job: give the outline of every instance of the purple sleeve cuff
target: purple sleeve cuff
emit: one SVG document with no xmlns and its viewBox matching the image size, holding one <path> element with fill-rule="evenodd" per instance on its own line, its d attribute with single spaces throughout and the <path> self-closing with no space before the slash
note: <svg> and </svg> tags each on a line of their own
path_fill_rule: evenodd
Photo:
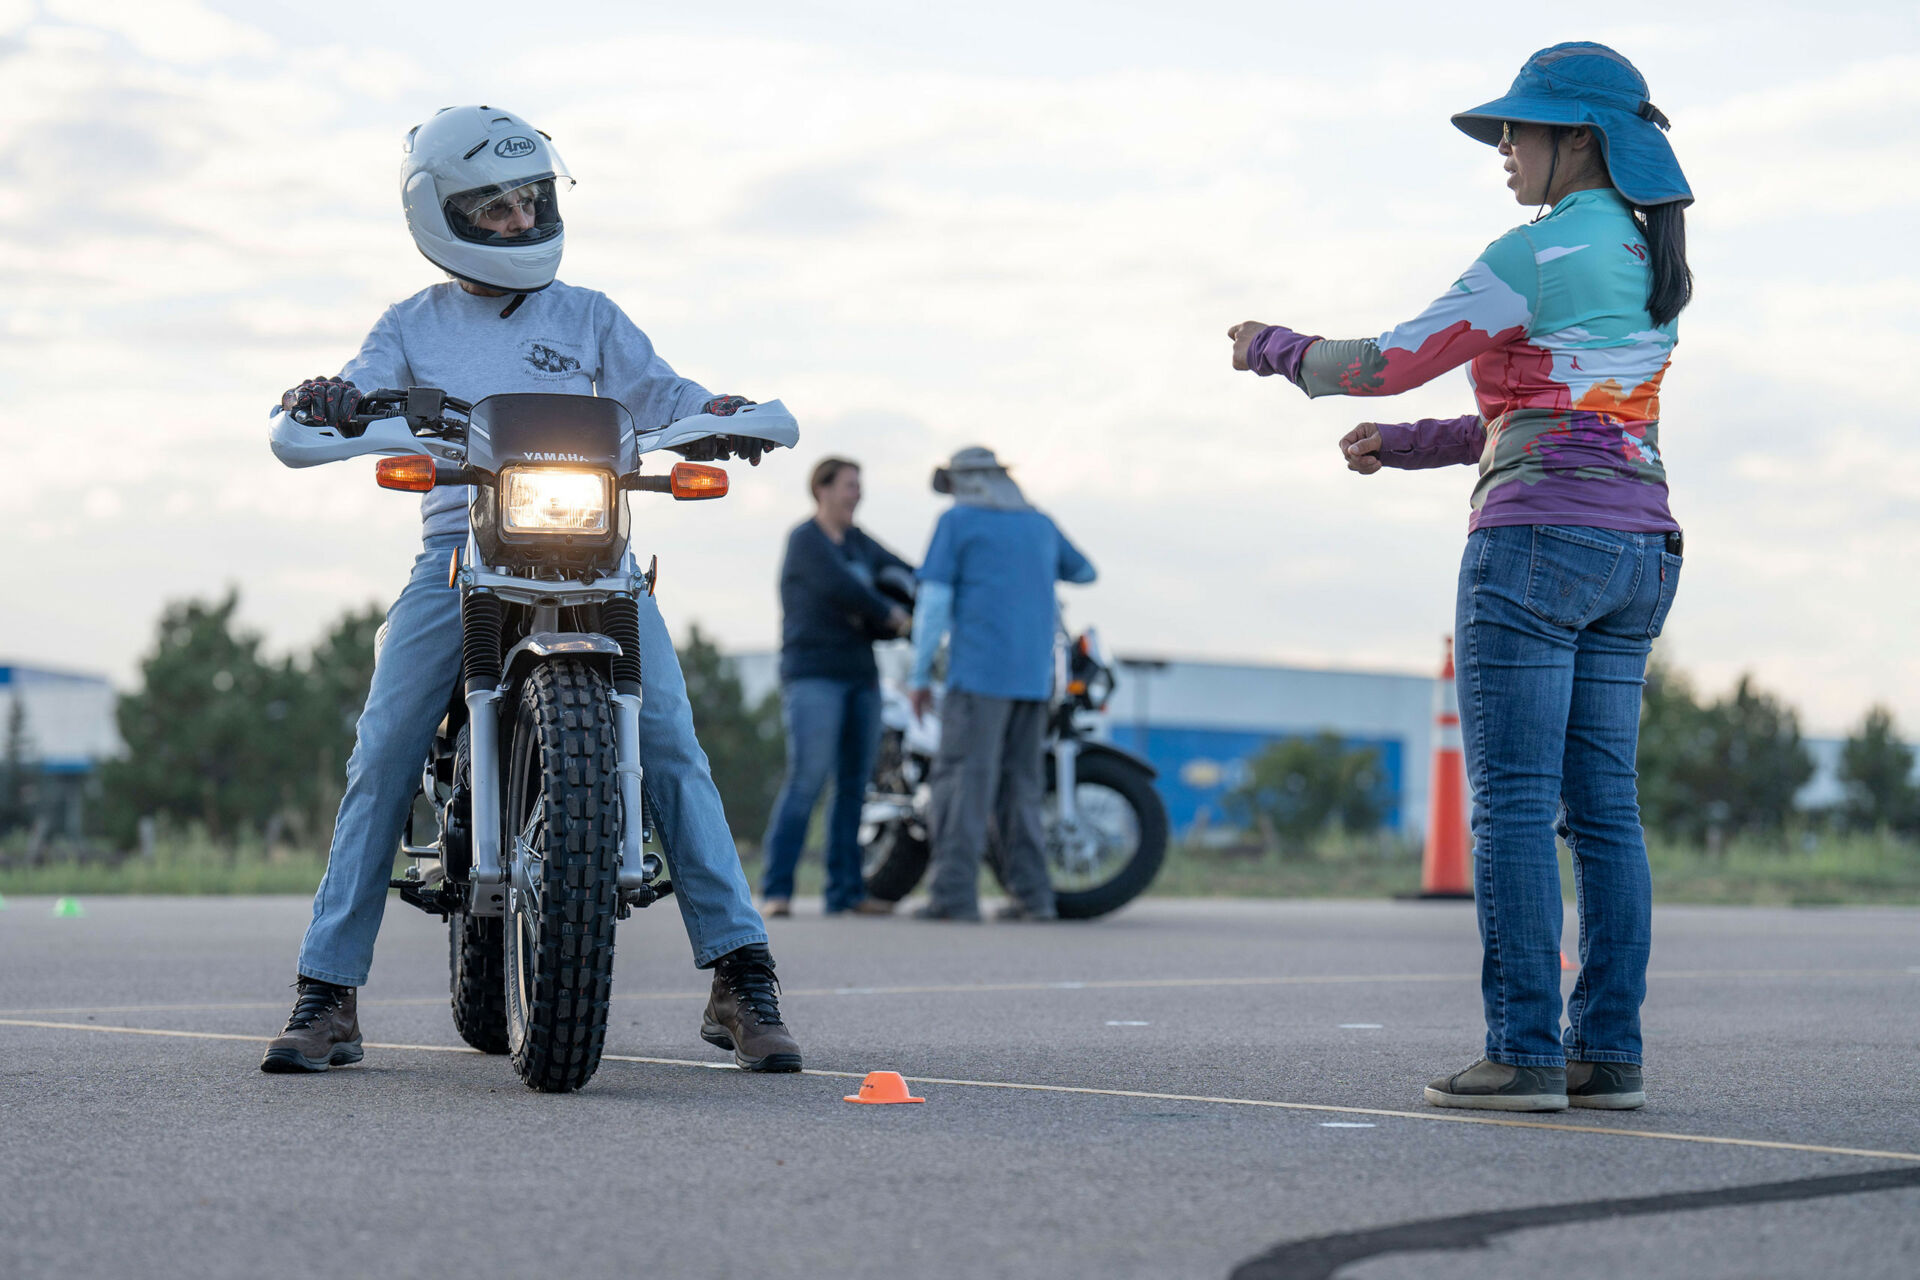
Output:
<svg viewBox="0 0 1920 1280">
<path fill-rule="evenodd" d="M 1427 419 L 1401 424 L 1379 424 L 1381 438 L 1380 459 L 1384 466 L 1405 469 L 1422 469 L 1478 462 L 1485 447 L 1484 420 L 1476 413 L 1453 419 L 1443 420 Z"/>
<path fill-rule="evenodd" d="M 1279 374 L 1297 383 L 1299 366 L 1309 346 L 1320 339 L 1319 335 L 1309 335 L 1297 333 L 1283 326 L 1273 325 L 1261 330 L 1248 349 L 1248 363 L 1251 370 L 1261 376 Z"/>
</svg>

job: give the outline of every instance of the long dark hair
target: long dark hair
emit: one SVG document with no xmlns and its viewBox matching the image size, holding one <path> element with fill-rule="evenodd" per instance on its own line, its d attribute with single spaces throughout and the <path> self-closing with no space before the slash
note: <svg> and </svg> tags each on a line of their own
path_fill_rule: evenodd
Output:
<svg viewBox="0 0 1920 1280">
<path fill-rule="evenodd" d="M 1670 323 L 1690 303 L 1693 289 L 1693 275 L 1687 262 L 1683 203 L 1673 202 L 1646 207 L 1633 206 L 1633 212 L 1646 237 L 1650 262 L 1651 277 L 1646 304 L 1650 317 L 1656 326 Z M 1560 140 L 1571 130 L 1561 126 L 1550 126 L 1552 152 L 1545 191 L 1550 195 L 1556 170 Z M 1602 151 L 1593 158 L 1611 183 L 1611 177 Z M 1543 205 L 1533 221 L 1540 221 L 1551 209 Z"/>
<path fill-rule="evenodd" d="M 1655 325 L 1668 324 L 1690 303 L 1693 290 L 1693 276 L 1686 257 L 1686 243 L 1683 205 L 1677 201 L 1648 207 L 1636 207 L 1634 211 L 1646 234 L 1652 274 L 1646 306 Z"/>
</svg>

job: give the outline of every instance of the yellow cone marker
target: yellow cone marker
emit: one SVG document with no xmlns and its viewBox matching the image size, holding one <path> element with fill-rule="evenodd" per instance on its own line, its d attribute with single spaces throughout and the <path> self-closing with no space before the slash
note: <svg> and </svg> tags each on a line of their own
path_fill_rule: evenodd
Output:
<svg viewBox="0 0 1920 1280">
<path fill-rule="evenodd" d="M 82 907 L 78 899 L 69 897 L 62 897 L 57 900 L 53 908 L 52 915 L 57 918 L 78 918 L 84 915 Z"/>
</svg>

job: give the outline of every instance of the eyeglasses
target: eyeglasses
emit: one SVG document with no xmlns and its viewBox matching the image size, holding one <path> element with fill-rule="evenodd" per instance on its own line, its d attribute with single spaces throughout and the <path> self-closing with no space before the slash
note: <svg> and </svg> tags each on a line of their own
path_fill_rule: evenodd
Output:
<svg viewBox="0 0 1920 1280">
<path fill-rule="evenodd" d="M 1515 140 L 1515 126 L 1513 122 L 1501 122 L 1500 146 L 1513 147 Z"/>
<path fill-rule="evenodd" d="M 536 218 L 540 196 L 530 194 L 526 195 L 510 194 L 495 199 L 475 210 L 470 217 L 477 221 L 503 221 L 516 213 L 523 213 L 530 218 Z"/>
</svg>

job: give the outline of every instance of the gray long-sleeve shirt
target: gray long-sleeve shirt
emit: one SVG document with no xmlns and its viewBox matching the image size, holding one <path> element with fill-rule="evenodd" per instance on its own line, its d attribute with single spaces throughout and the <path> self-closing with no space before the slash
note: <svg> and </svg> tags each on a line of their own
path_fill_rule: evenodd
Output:
<svg viewBox="0 0 1920 1280">
<path fill-rule="evenodd" d="M 699 411 L 713 395 L 700 384 L 678 376 L 656 352 L 647 336 L 604 294 L 559 282 L 531 295 L 505 320 L 500 313 L 511 299 L 478 297 L 451 282 L 434 285 L 388 308 L 341 374 L 365 392 L 381 388 L 436 387 L 458 398 L 476 401 L 488 395 L 517 392 L 595 394 L 620 400 L 633 415 L 636 428 L 645 431 Z M 465 533 L 471 492 L 465 487 L 441 487 L 422 496 L 423 536 Z"/>
</svg>

